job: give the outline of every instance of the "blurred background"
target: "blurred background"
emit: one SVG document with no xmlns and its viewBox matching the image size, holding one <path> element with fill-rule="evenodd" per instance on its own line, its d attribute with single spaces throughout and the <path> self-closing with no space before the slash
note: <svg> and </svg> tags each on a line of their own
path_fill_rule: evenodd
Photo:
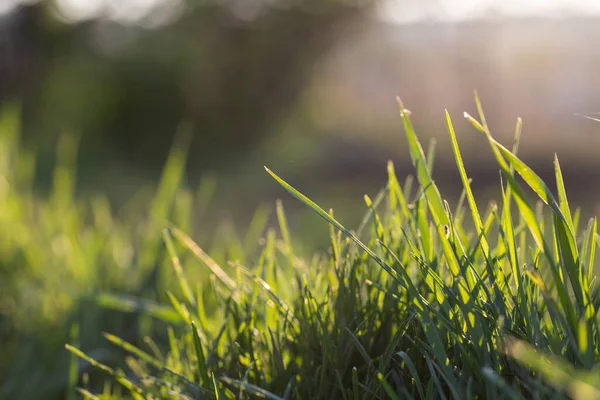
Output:
<svg viewBox="0 0 600 400">
<path fill-rule="evenodd" d="M 446 107 L 453 117 L 475 186 L 482 188 L 497 182 L 497 173 L 482 138 L 462 119 L 462 111 L 474 112 L 473 89 L 480 92 L 493 132 L 509 144 L 517 116 L 525 119 L 521 154 L 543 174 L 552 171 L 552 152 L 560 153 L 571 192 L 582 192 L 588 201 L 596 172 L 600 126 L 575 115 L 600 110 L 600 51 L 594 42 L 600 33 L 600 5 L 594 1 L 554 1 L 273 0 L 70 0 L 36 1 L 4 0 L 0 8 L 0 103 L 20 102 L 23 146 L 34 148 L 38 156 L 37 183 L 42 190 L 49 181 L 56 141 L 62 132 L 72 132 L 78 139 L 78 190 L 108 193 L 114 203 L 129 198 L 141 184 L 157 180 L 179 126 L 183 121 L 193 130 L 186 175 L 192 182 L 208 172 L 220 177 L 217 193 L 222 205 L 241 219 L 264 199 L 272 199 L 277 188 L 262 171 L 265 164 L 318 199 L 330 199 L 326 205 L 343 211 L 361 203 L 363 191 L 371 193 L 384 183 L 386 161 L 393 158 L 403 176 L 411 171 L 395 98 L 398 94 L 413 113 L 414 123 L 425 144 L 431 137 L 437 138 L 439 166 L 452 164 L 443 112 Z M 451 191 L 459 182 L 452 169 L 440 167 L 436 178 Z"/>
<path fill-rule="evenodd" d="M 56 147 L 64 133 L 75 139 L 76 198 L 103 194 L 115 210 L 158 181 L 177 133 L 184 131 L 187 156 L 185 185 L 193 188 L 208 179 L 216 183 L 210 213 L 201 221 L 207 233 L 224 217 L 238 227 L 247 226 L 256 208 L 282 196 L 298 237 L 305 237 L 305 248 L 326 246 L 327 227 L 292 200 L 264 173 L 264 164 L 325 208 L 333 207 L 343 223 L 355 228 L 363 213 L 363 194 L 373 195 L 385 184 L 387 159 L 394 160 L 401 180 L 413 172 L 395 97 L 400 95 L 424 144 L 434 137 L 437 143 L 435 178 L 447 198 L 457 198 L 461 188 L 447 134 L 444 109 L 453 117 L 467 170 L 482 201 L 497 196 L 498 173 L 485 140 L 461 117 L 465 110 L 476 116 L 472 90 L 478 90 L 493 134 L 510 146 L 517 116 L 525 121 L 520 154 L 543 178 L 553 183 L 553 153 L 558 153 L 572 201 L 591 215 L 600 195 L 600 124 L 577 115 L 600 111 L 600 3 L 596 1 L 544 0 L 497 1 L 481 0 L 0 0 L 0 110 L 18 108 L 20 147 L 36 154 L 33 189 L 41 199 L 50 192 L 55 181 Z M 6 294 L 0 304 L 1 333 L 16 347 L 22 345 L 22 325 L 14 322 L 15 300 Z M 16 352 L 6 348 L 0 364 L 0 384 Z M 5 277 L 15 278 L 6 259 Z M 15 395 L 16 383 L 0 394 Z M 316 223 L 323 228 L 312 235 Z"/>
</svg>

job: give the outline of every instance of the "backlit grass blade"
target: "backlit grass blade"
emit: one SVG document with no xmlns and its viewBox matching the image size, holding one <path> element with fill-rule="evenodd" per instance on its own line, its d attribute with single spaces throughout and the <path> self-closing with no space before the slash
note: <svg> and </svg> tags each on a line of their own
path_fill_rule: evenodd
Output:
<svg viewBox="0 0 600 400">
<path fill-rule="evenodd" d="M 225 284 L 233 293 L 236 299 L 235 293 L 237 288 L 236 284 L 214 260 L 206 253 L 186 234 L 177 228 L 172 226 L 170 229 L 174 236 L 189 250 L 209 268 L 221 282 Z"/>
<path fill-rule="evenodd" d="M 515 169 L 532 190 L 536 193 L 543 202 L 551 207 L 555 213 L 565 225 L 565 238 L 568 242 L 570 252 L 574 260 L 578 261 L 578 252 L 575 241 L 575 236 L 560 207 L 554 198 L 550 190 L 539 176 L 509 150 L 507 149 L 488 134 L 489 140 Z"/>
<path fill-rule="evenodd" d="M 476 232 L 479 236 L 483 231 L 483 226 L 480 214 L 477 207 L 465 169 L 450 116 L 447 110 L 445 112 L 449 132 L 455 157 L 456 162 L 466 194 L 467 199 L 471 212 Z M 480 242 L 481 248 L 486 255 L 489 251 L 489 246 L 485 237 L 482 236 Z"/>
<path fill-rule="evenodd" d="M 281 233 L 285 244 L 287 249 L 287 253 L 290 267 L 294 267 L 294 255 L 287 220 L 283 206 L 282 200 L 276 200 L 276 211 Z"/>
<path fill-rule="evenodd" d="M 198 331 L 196 325 L 192 320 L 191 326 L 195 351 L 196 356 L 198 365 L 197 365 L 200 382 L 201 387 L 209 388 L 212 382 L 209 377 L 204 352 Z"/>
<path fill-rule="evenodd" d="M 384 241 L 385 241 L 383 227 L 380 219 L 375 210 L 373 203 L 368 195 L 365 194 L 364 197 L 365 202 L 370 212 L 373 219 L 373 223 L 375 227 L 376 234 L 379 240 Z"/>
<path fill-rule="evenodd" d="M 238 264 L 237 263 L 236 267 L 245 274 L 252 279 L 257 283 L 265 290 L 271 299 L 278 307 L 282 315 L 286 318 L 290 317 L 292 322 L 294 323 L 298 322 L 296 317 L 293 312 L 291 308 L 276 294 L 268 283 L 258 276 L 254 274 L 246 268 Z"/>
<path fill-rule="evenodd" d="M 400 113 L 404 123 L 404 127 L 409 145 L 409 150 L 413 164 L 416 170 L 418 180 L 425 193 L 433 217 L 436 225 L 448 225 L 449 221 L 445 211 L 439 191 L 437 187 L 434 183 L 431 177 L 422 147 L 419 141 L 405 109 L 400 99 L 401 98 L 397 98 L 400 109 Z"/>
<path fill-rule="evenodd" d="M 398 205 L 400 207 L 401 213 L 394 212 L 393 215 L 402 215 L 407 222 L 410 218 L 407 201 L 397 178 L 396 175 L 393 162 L 390 160 L 387 165 L 388 177 L 388 183 L 390 202 L 392 210 L 393 212 Z"/>
<path fill-rule="evenodd" d="M 454 276 L 458 276 L 459 270 L 458 263 L 452 250 L 449 242 L 445 235 L 444 229 L 448 227 L 450 222 L 447 214 L 439 191 L 432 179 L 423 150 L 405 109 L 399 98 L 397 98 L 400 108 L 400 114 L 403 119 L 405 131 L 409 144 L 409 149 L 412 161 L 417 173 L 418 180 L 422 188 L 435 224 L 442 247 L 445 256 L 449 267 Z"/>
<path fill-rule="evenodd" d="M 186 306 L 178 301 L 174 295 L 169 291 L 166 292 L 167 296 L 173 306 L 173 307 L 182 320 L 185 321 L 186 324 L 190 324 L 191 321 L 191 317 L 189 312 Z"/>
<path fill-rule="evenodd" d="M 510 207 L 511 187 L 507 186 L 503 193 L 502 227 L 502 233 L 504 237 L 508 254 L 508 261 L 512 270 L 513 278 L 516 285 L 517 291 L 521 293 L 522 289 L 522 275 L 519 266 L 519 261 L 517 251 L 517 246 L 514 231 Z"/>
<path fill-rule="evenodd" d="M 583 310 L 584 306 L 583 293 L 580 280 L 580 265 L 578 257 L 578 253 L 574 254 L 573 249 L 578 252 L 576 245 L 571 239 L 568 226 L 566 222 L 560 218 L 557 214 L 553 214 L 555 231 L 559 248 L 560 258 L 568 276 L 580 310 Z"/>
<path fill-rule="evenodd" d="M 414 384 L 421 398 L 424 399 L 425 397 L 424 388 L 416 368 L 413 362 L 408 354 L 403 351 L 401 351 L 396 354 L 402 358 L 411 375 Z"/>
<path fill-rule="evenodd" d="M 115 370 L 112 368 L 104 364 L 99 362 L 93 358 L 89 356 L 80 350 L 68 344 L 64 346 L 66 349 L 80 358 L 86 361 L 93 366 L 103 371 L 111 376 L 118 382 L 133 393 L 137 392 L 138 393 L 143 395 L 144 391 L 132 381 L 128 378 L 120 371 Z"/>
<path fill-rule="evenodd" d="M 588 284 L 592 280 L 594 272 L 595 255 L 596 247 L 596 241 L 595 239 L 597 231 L 597 218 L 593 218 L 590 222 L 585 236 L 585 245 L 583 254 L 586 260 L 587 270 L 587 280 Z"/>
<path fill-rule="evenodd" d="M 171 263 L 176 275 L 181 289 L 183 294 L 190 305 L 195 306 L 196 301 L 195 301 L 193 293 L 189 286 L 188 281 L 182 268 L 181 263 L 177 254 L 170 234 L 168 230 L 164 228 L 163 232 L 163 236 L 167 251 L 171 259 Z"/>
<path fill-rule="evenodd" d="M 543 182 L 540 185 L 538 175 L 532 176 L 532 171 L 493 138 L 488 130 L 484 128 L 476 121 L 465 112 L 465 117 L 471 121 L 474 126 L 484 132 L 493 151 L 497 161 L 504 173 L 511 187 L 514 199 L 519 209 L 520 213 L 538 246 L 539 250 L 543 252 L 550 265 L 555 285 L 562 305 L 569 319 L 572 329 L 577 325 L 577 319 L 564 282 L 561 278 L 559 267 L 552 255 L 552 251 L 544 239 L 538 216 L 533 211 L 523 191 L 511 172 L 511 168 L 505 159 L 506 157 L 513 161 L 510 165 L 523 177 L 523 174 L 529 178 L 537 189 L 543 192 L 542 187 L 548 189 Z M 556 206 L 558 213 L 562 215 L 560 209 Z M 566 248 L 562 250 L 572 253 Z M 573 235 L 567 235 L 572 239 Z M 551 197 L 545 196 L 548 200 Z M 568 247 L 571 247 L 570 242 Z"/>
<path fill-rule="evenodd" d="M 79 377 L 78 360 L 76 354 L 71 352 L 71 356 L 69 362 L 68 381 L 68 385 L 67 400 L 74 400 L 76 387 Z M 71 343 L 74 343 L 76 347 L 79 346 L 79 325 L 74 323 L 71 327 L 70 335 L 70 339 Z"/>
<path fill-rule="evenodd" d="M 321 208 L 311 200 L 302 194 L 266 167 L 264 169 L 282 186 L 291 194 L 306 205 L 318 215 L 338 229 L 346 236 L 352 240 L 373 259 L 393 277 L 397 277 L 397 273 L 390 268 L 385 262 L 363 243 L 353 234 Z"/>
<path fill-rule="evenodd" d="M 367 210 L 364 215 L 359 226 L 356 231 L 356 237 L 360 237 L 363 231 L 368 224 L 372 217 L 371 211 Z M 385 187 L 380 190 L 372 201 L 373 207 L 376 209 L 382 203 L 388 190 L 389 182 Z"/>
<path fill-rule="evenodd" d="M 100 400 L 100 398 L 94 395 L 88 391 L 84 389 L 80 388 L 76 388 L 76 390 L 84 399 L 93 400 Z"/>
<path fill-rule="evenodd" d="M 377 374 L 377 378 L 378 380 L 382 385 L 388 397 L 392 400 L 399 400 L 399 398 L 397 394 L 390 385 L 385 378 L 379 371 Z"/>
<path fill-rule="evenodd" d="M 295 189 L 267 168 L 265 167 L 266 171 L 281 185 L 291 194 L 310 208 L 321 217 L 333 225 L 351 239 L 373 259 L 387 272 L 401 284 L 403 283 L 397 273 L 378 256 L 338 222 L 316 204 Z M 453 380 L 452 372 L 449 366 L 449 361 L 444 351 L 444 347 L 436 327 L 434 325 L 429 313 L 423 313 L 423 327 L 427 336 L 431 342 L 434 353 L 438 358 L 442 364 L 447 378 Z M 420 297 L 419 293 L 409 285 L 407 286 L 414 292 L 414 297 Z M 449 244 L 446 238 L 446 243 L 449 248 Z"/>
<path fill-rule="evenodd" d="M 121 295 L 117 295 L 109 293 L 98 294 L 96 300 L 98 305 L 110 309 L 118 310 L 124 312 L 141 312 L 170 323 L 176 323 L 181 321 L 179 315 L 171 308 L 162 304 L 156 303 L 149 300 L 142 300 L 131 296 Z"/>
<path fill-rule="evenodd" d="M 285 399 L 255 385 L 240 380 L 232 379 L 228 377 L 221 377 L 220 380 L 226 383 L 236 387 L 259 398 L 263 398 L 273 400 L 285 400 Z"/>
<path fill-rule="evenodd" d="M 133 354 L 140 359 L 158 368 L 162 368 L 163 367 L 162 363 L 147 353 L 135 346 L 114 335 L 107 333 L 103 333 L 103 335 L 106 339 L 112 343 Z"/>
<path fill-rule="evenodd" d="M 575 232 L 572 218 L 570 208 L 568 202 L 565 188 L 561 170 L 558 158 L 555 152 L 555 157 L 554 161 L 555 165 L 555 174 L 556 178 L 559 201 L 559 206 L 565 218 L 565 220 L 571 232 Z"/>
</svg>

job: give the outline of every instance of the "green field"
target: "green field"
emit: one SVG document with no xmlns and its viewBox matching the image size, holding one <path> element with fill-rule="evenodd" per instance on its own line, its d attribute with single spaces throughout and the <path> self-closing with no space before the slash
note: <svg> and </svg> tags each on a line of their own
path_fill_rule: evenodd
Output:
<svg viewBox="0 0 600 400">
<path fill-rule="evenodd" d="M 483 210 L 474 197 L 449 115 L 448 132 L 463 186 L 460 200 L 450 205 L 435 183 L 434 151 L 424 152 L 401 102 L 400 115 L 414 168 L 414 176 L 400 182 L 390 161 L 387 184 L 373 200 L 365 195 L 365 215 L 359 227 L 344 227 L 331 210 L 321 208 L 267 167 L 265 178 L 292 195 L 275 204 L 276 225 L 270 224 L 268 209 L 259 209 L 243 234 L 231 227 L 199 229 L 198 223 L 214 204 L 208 204 L 215 182 L 205 178 L 197 189 L 184 186 L 185 140 L 177 141 L 153 195 L 135 197 L 116 211 L 102 195 L 80 199 L 74 195 L 76 143 L 66 135 L 60 143 L 51 194 L 41 197 L 34 188 L 35 155 L 20 148 L 16 113 L 5 112 L 0 130 L 0 399 L 68 398 L 111 399 L 224 399 L 247 398 L 290 399 L 521 399 L 600 398 L 600 374 L 596 366 L 600 358 L 599 287 L 594 271 L 596 249 L 599 243 L 596 218 L 582 222 L 579 210 L 569 205 L 558 159 L 554 159 L 556 182 L 546 183 L 517 157 L 522 124 L 517 120 L 514 143 L 506 147 L 493 139 L 477 98 L 479 116 L 464 115 L 473 124 L 473 135 L 484 135 L 500 172 L 498 198 Z M 328 250 L 306 255 L 302 237 L 288 224 L 283 205 L 298 202 L 324 219 L 319 228 L 330 228 Z M 219 238 L 206 249 L 197 244 L 212 233 Z"/>
</svg>

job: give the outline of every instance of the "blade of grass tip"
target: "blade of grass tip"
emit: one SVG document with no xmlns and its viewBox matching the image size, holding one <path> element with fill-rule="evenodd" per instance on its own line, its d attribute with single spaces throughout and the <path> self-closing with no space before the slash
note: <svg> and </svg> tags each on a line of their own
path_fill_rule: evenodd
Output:
<svg viewBox="0 0 600 400">
<path fill-rule="evenodd" d="M 385 241 L 384 234 L 384 230 L 379 217 L 375 210 L 373 203 L 370 198 L 366 193 L 364 196 L 364 200 L 371 214 L 375 228 L 376 234 L 379 240 L 386 242 Z"/>
<path fill-rule="evenodd" d="M 74 354 L 78 357 L 84 360 L 94 367 L 98 369 L 103 371 L 111 376 L 127 389 L 131 391 L 144 392 L 140 388 L 127 378 L 123 376 L 121 372 L 116 371 L 110 367 L 92 358 L 80 350 L 68 344 L 64 346 L 67 350 Z"/>
<path fill-rule="evenodd" d="M 579 223 L 581 215 L 581 209 L 580 207 L 576 207 L 573 218 L 573 225 L 574 229 L 573 230 L 574 232 L 578 232 L 579 230 Z"/>
<path fill-rule="evenodd" d="M 363 243 L 353 234 L 310 199 L 305 196 L 298 191 L 266 167 L 265 168 L 266 171 L 282 186 L 291 194 L 307 206 L 322 218 L 334 226 L 346 236 L 352 240 L 374 260 L 391 275 L 395 278 L 395 272 L 385 262 Z"/>
<path fill-rule="evenodd" d="M 334 264 L 338 269 L 341 261 L 340 258 L 340 248 L 337 232 L 334 226 L 330 224 L 330 241 L 332 253 Z M 332 218 L 334 218 L 334 214 L 333 209 L 329 209 L 329 213 Z"/>
<path fill-rule="evenodd" d="M 364 215 L 358 228 L 356 231 L 356 237 L 360 237 L 362 232 L 372 218 L 372 215 L 369 209 Z M 388 189 L 389 183 L 384 186 L 384 188 L 380 189 L 372 203 L 374 208 L 378 208 L 381 203 L 384 199 Z"/>
<path fill-rule="evenodd" d="M 416 169 L 418 181 L 423 189 L 432 213 L 436 225 L 447 225 L 449 221 L 444 209 L 439 191 L 436 185 L 434 184 L 427 166 L 428 164 L 424 154 L 423 150 L 405 109 L 399 97 L 397 99 L 400 109 L 400 113 L 404 123 L 404 128 L 409 144 L 409 150 L 413 164 Z"/>
<path fill-rule="evenodd" d="M 294 266 L 294 254 L 289 231 L 287 220 L 283 206 L 282 202 L 279 198 L 276 202 L 276 212 L 279 224 L 282 237 L 287 248 L 289 266 L 292 267 Z"/>
<path fill-rule="evenodd" d="M 392 204 L 392 211 L 394 211 L 396 203 L 396 201 L 399 205 L 403 216 L 407 222 L 410 218 L 406 198 L 403 192 L 396 175 L 393 162 L 389 159 L 387 167 L 390 196 L 390 201 Z"/>
<path fill-rule="evenodd" d="M 173 268 L 175 272 L 181 289 L 188 303 L 194 307 L 196 307 L 196 302 L 193 295 L 192 291 L 189 285 L 178 256 L 176 252 L 174 244 L 168 229 L 163 229 L 163 236 L 167 251 L 171 259 L 171 263 Z"/>
<path fill-rule="evenodd" d="M 174 237 L 175 237 L 189 250 L 208 267 L 219 280 L 232 291 L 234 295 L 234 299 L 237 299 L 237 285 L 213 259 L 206 253 L 186 234 L 175 227 L 171 227 L 170 229 Z"/>
<path fill-rule="evenodd" d="M 575 245 L 574 233 L 571 229 L 572 223 L 569 225 L 565 216 L 550 190 L 541 178 L 522 161 L 516 156 L 493 138 L 494 137 L 488 136 L 492 143 L 515 169 L 527 184 L 538 196 L 545 204 L 551 207 L 556 215 L 565 223 L 570 247 L 573 255 L 577 256 L 577 249 Z"/>
<path fill-rule="evenodd" d="M 198 364 L 198 373 L 200 381 L 200 385 L 206 388 L 210 386 L 211 381 L 208 374 L 204 353 L 198 332 L 197 328 L 194 322 L 192 320 L 191 324 L 194 346 Z"/>
<path fill-rule="evenodd" d="M 449 218 L 445 211 L 441 196 L 437 187 L 433 181 L 427 167 L 427 163 L 422 148 L 402 103 L 399 97 L 397 98 L 400 108 L 400 112 L 404 122 L 404 127 L 409 144 L 409 148 L 413 164 L 417 171 L 417 177 L 422 188 L 438 232 L 438 235 L 449 267 L 454 276 L 458 276 L 460 269 L 454 253 L 447 238 L 445 236 L 444 227 L 449 225 Z"/>
<path fill-rule="evenodd" d="M 120 338 L 114 335 L 105 332 L 103 335 L 106 339 L 115 345 L 133 354 L 140 359 L 158 368 L 162 368 L 163 367 L 162 363 L 150 355 L 132 344 L 127 342 Z"/>
<path fill-rule="evenodd" d="M 356 367 L 352 367 L 352 383 L 354 400 L 359 400 L 361 399 L 359 389 L 360 386 L 358 378 L 358 372 Z"/>
<path fill-rule="evenodd" d="M 389 397 L 392 400 L 399 400 L 399 398 L 397 394 L 396 394 L 391 386 L 387 381 L 382 373 L 378 372 L 377 374 L 377 378 L 378 380 L 382 385 L 386 393 Z"/>
<path fill-rule="evenodd" d="M 175 323 L 180 322 L 179 314 L 167 306 L 147 300 L 141 300 L 134 297 L 122 295 L 116 295 L 108 293 L 101 293 L 96 298 L 96 303 L 101 307 L 117 310 L 124 312 L 139 312 L 144 313 L 169 323 Z"/>
<path fill-rule="evenodd" d="M 94 395 L 90 392 L 84 389 L 80 388 L 75 388 L 76 392 L 80 394 L 84 399 L 95 400 L 100 400 L 100 398 Z"/>
<path fill-rule="evenodd" d="M 594 275 L 594 268 L 595 258 L 596 244 L 595 240 L 597 229 L 597 219 L 595 216 L 590 222 L 591 224 L 588 235 L 586 241 L 588 244 L 588 252 L 589 256 L 587 258 L 587 279 L 589 283 L 592 280 Z"/>
<path fill-rule="evenodd" d="M 527 226 L 540 250 L 542 250 L 551 267 L 551 269 L 561 302 L 568 316 L 572 327 L 577 326 L 577 319 L 572 305 L 569 299 L 565 285 L 560 276 L 560 272 L 553 257 L 550 249 L 543 237 L 538 219 L 533 211 L 522 190 L 511 172 L 510 168 L 504 157 L 509 158 L 511 164 L 523 178 L 531 178 L 532 183 L 543 196 L 544 192 L 543 187 L 547 188 L 543 182 L 539 183 L 542 180 L 530 170 L 526 165 L 494 139 L 488 129 L 483 127 L 469 115 L 465 112 L 465 117 L 479 130 L 485 134 L 492 149 L 497 161 L 504 172 L 513 191 L 515 200 L 519 209 L 521 217 L 526 221 Z M 554 207 L 555 215 L 562 215 L 562 213 L 554 201 Z M 569 258 L 569 253 L 565 247 L 566 262 Z M 571 239 L 569 245 L 571 248 L 571 241 L 574 235 L 565 235 Z M 546 196 L 547 200 L 554 198 Z M 519 168 L 525 172 L 519 172 Z M 479 114 L 484 114 L 481 110 Z M 531 187 L 531 182 L 527 184 Z"/>
<path fill-rule="evenodd" d="M 571 232 L 575 232 L 571 213 L 567 198 L 563 177 L 557 154 L 554 154 L 555 172 L 556 179 L 559 201 L 559 207 L 563 214 L 566 222 Z"/>
<path fill-rule="evenodd" d="M 595 118 L 588 115 L 577 113 L 575 115 L 583 118 L 591 120 L 596 122 L 600 122 L 600 120 L 599 118 Z"/>
<path fill-rule="evenodd" d="M 173 307 L 177 313 L 185 323 L 189 325 L 191 321 L 191 319 L 189 311 L 188 311 L 186 306 L 180 303 L 170 291 L 167 291 L 167 295 Z"/>
<path fill-rule="evenodd" d="M 67 400 L 75 400 L 75 392 L 77 384 L 79 378 L 78 361 L 77 357 L 75 353 L 71 352 L 71 355 L 69 365 L 68 383 Z M 76 323 L 71 326 L 70 340 L 77 348 L 79 345 L 79 325 Z"/>
<path fill-rule="evenodd" d="M 260 398 L 264 398 L 274 400 L 285 400 L 285 399 L 257 386 L 248 383 L 240 380 L 232 379 L 228 377 L 221 377 L 220 380 L 224 382 L 242 390 L 246 392 L 254 395 Z"/>
<path fill-rule="evenodd" d="M 450 115 L 446 109 L 445 111 L 446 119 L 457 166 L 462 180 L 466 195 L 477 234 L 480 235 L 483 231 L 483 224 L 472 192 L 469 179 L 467 176 L 466 172 L 460 151 Z M 489 254 L 489 246 L 485 237 L 482 237 L 479 242 L 484 253 Z"/>
<path fill-rule="evenodd" d="M 513 146 L 512 153 L 516 155 L 518 154 L 518 151 L 520 143 L 522 131 L 522 119 L 518 116 L 516 124 L 514 137 L 513 142 Z"/>
<path fill-rule="evenodd" d="M 477 110 L 484 129 L 489 132 L 489 129 L 483 110 L 482 104 L 479 96 L 477 90 L 474 91 L 474 96 Z"/>
</svg>

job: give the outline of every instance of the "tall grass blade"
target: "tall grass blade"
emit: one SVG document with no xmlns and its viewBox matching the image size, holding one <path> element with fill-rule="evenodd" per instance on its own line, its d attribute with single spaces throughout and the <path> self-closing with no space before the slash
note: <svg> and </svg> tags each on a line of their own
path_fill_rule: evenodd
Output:
<svg viewBox="0 0 600 400">
<path fill-rule="evenodd" d="M 191 326 L 194 344 L 195 352 L 197 360 L 198 366 L 197 365 L 200 385 L 205 388 L 208 388 L 213 383 L 209 377 L 205 358 L 204 353 L 198 332 L 197 328 L 194 322 L 192 320 Z"/>
</svg>

